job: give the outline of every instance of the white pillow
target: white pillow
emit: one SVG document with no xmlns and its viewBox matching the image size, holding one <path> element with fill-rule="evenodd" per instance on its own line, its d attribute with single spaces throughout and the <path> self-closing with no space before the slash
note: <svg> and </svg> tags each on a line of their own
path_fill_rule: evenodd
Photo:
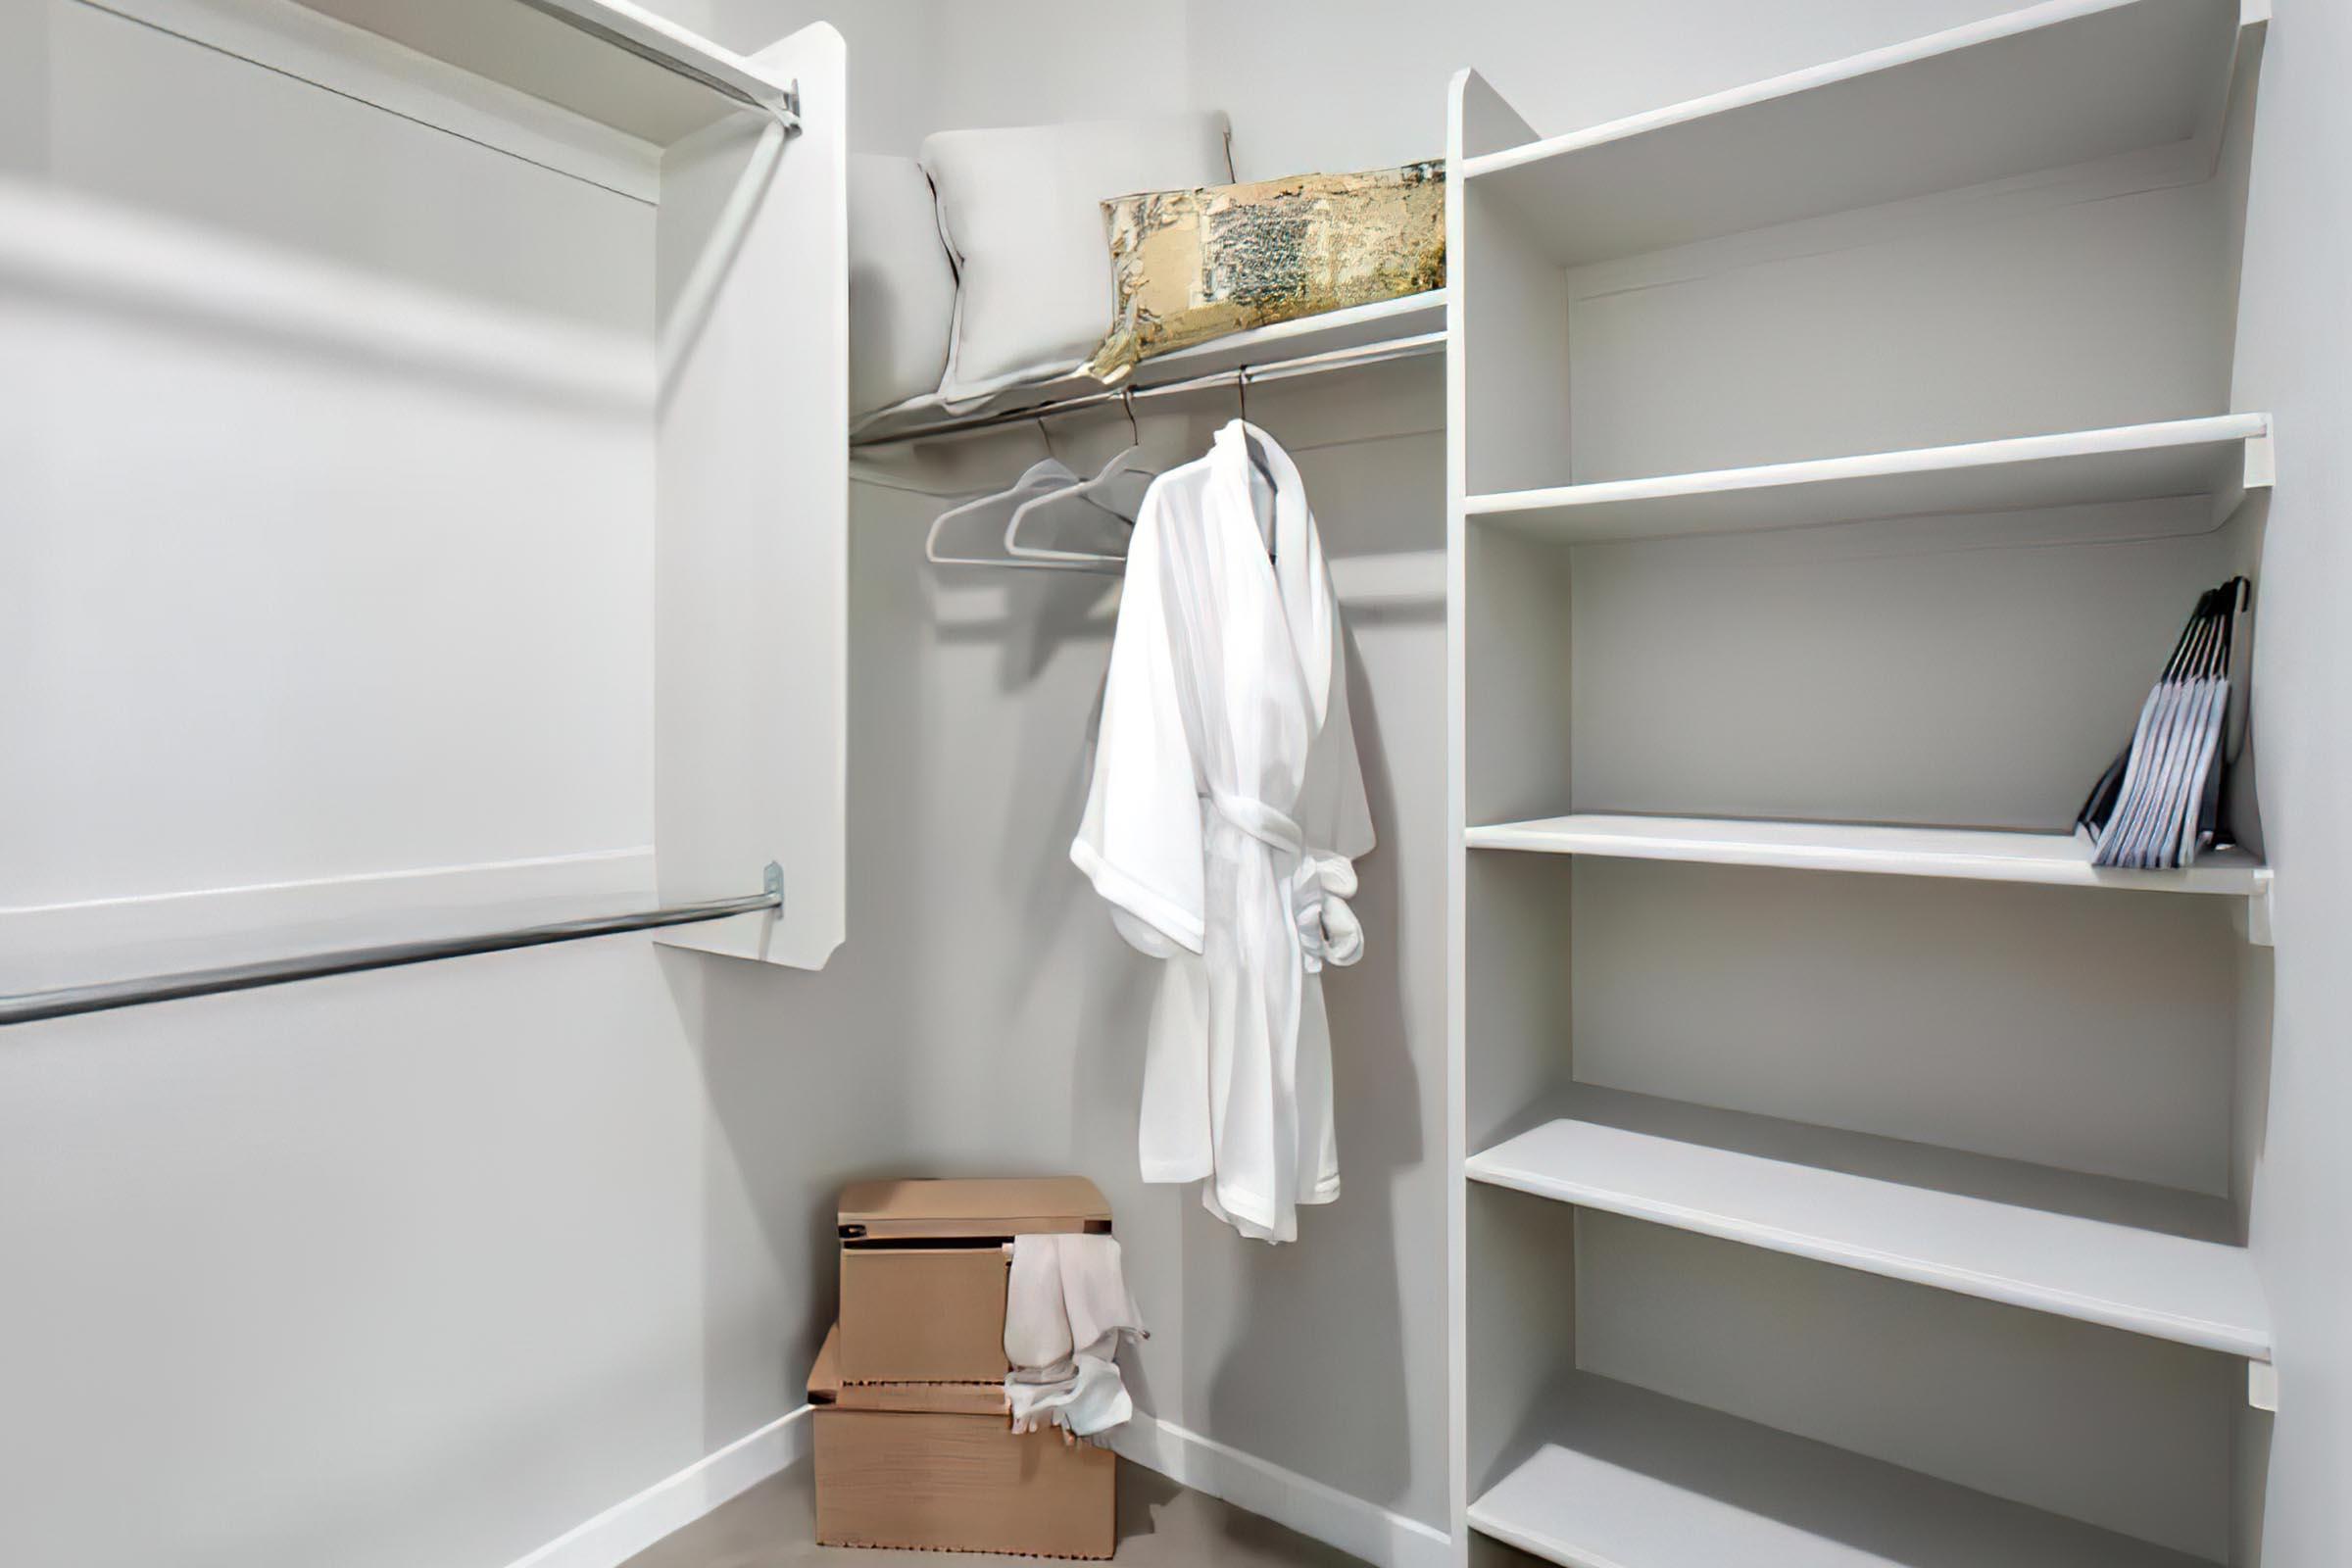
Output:
<svg viewBox="0 0 2352 1568">
<path fill-rule="evenodd" d="M 1111 321 L 1113 279 L 1100 202 L 1138 191 L 1230 183 L 1232 176 L 1226 116 L 1217 112 L 1138 120 L 944 132 L 925 138 L 921 156 L 937 189 L 941 229 L 955 258 L 958 278 L 955 330 L 941 394 L 953 404 L 1021 381 L 1068 371 L 1091 355 Z"/>
<path fill-rule="evenodd" d="M 855 154 L 849 158 L 847 191 L 849 269 L 850 401 L 852 418 L 938 390 L 946 368 L 956 298 L 955 273 L 940 234 L 934 194 L 928 177 L 916 160 Z"/>
</svg>

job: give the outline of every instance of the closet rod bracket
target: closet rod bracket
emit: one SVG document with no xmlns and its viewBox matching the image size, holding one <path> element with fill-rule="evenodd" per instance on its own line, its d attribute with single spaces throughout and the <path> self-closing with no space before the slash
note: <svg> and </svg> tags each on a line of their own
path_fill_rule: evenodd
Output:
<svg viewBox="0 0 2352 1568">
<path fill-rule="evenodd" d="M 2247 1364 L 2248 1376 L 2247 1399 L 2251 1407 L 2275 1414 L 2278 1410 L 2278 1369 L 2275 1362 L 2250 1360 Z"/>
<path fill-rule="evenodd" d="M 783 907 L 784 888 L 784 879 L 782 867 L 777 861 L 771 860 L 763 868 L 763 892 L 775 901 L 773 912 L 780 915 Z"/>
</svg>

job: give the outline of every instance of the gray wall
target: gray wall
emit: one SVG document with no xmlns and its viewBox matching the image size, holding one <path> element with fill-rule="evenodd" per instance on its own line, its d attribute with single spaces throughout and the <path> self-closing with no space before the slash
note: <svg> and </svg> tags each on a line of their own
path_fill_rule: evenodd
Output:
<svg viewBox="0 0 2352 1568">
<path fill-rule="evenodd" d="M 2343 438 L 2352 416 L 2345 368 L 2352 351 L 2344 279 L 2352 266 L 2352 223 L 2343 193 L 2352 186 L 2352 107 L 2342 88 L 2352 62 L 2352 15 L 2332 0 L 2278 0 L 2263 67 L 2233 402 L 2278 415 L 2279 470 L 2263 546 L 2255 685 L 2262 818 L 2278 879 L 2275 1011 L 2267 1139 L 2256 1160 L 2252 1238 L 2274 1310 L 2281 1396 L 2274 1432 L 2251 1423 L 2246 1461 L 2259 1472 L 2262 1443 L 2270 1442 L 2266 1562 L 2291 1568 L 2352 1559 L 2352 1520 L 2342 1483 L 2352 1468 L 2352 1336 L 2346 1335 L 2346 1299 L 2352 1299 L 2352 1150 L 2344 1131 L 2352 1091 L 2352 824 L 2343 806 L 2352 747 L 2343 699 L 2352 651 L 2344 603 L 2352 572 L 2343 521 L 2352 512 L 2352 463 Z"/>
<path fill-rule="evenodd" d="M 1164 1418 L 1401 1512 L 1444 1522 L 1442 735 L 1440 622 L 1413 610 L 1351 618 L 1357 707 L 1382 846 L 1363 865 L 1372 956 L 1332 983 L 1346 1196 L 1284 1250 L 1244 1245 L 1177 1194 L 1132 1178 L 1144 972 L 1063 860 L 1107 636 L 1106 607 L 1079 586 L 941 581 L 918 564 L 934 495 L 996 483 L 1036 454 L 1032 437 L 975 442 L 959 468 L 870 468 L 855 492 L 851 942 L 821 976 L 758 971 L 616 941 L 50 1028 L 0 1049 L 0 1559 L 45 1563 L 501 1564 L 786 1410 L 830 1305 L 829 1199 L 838 1183 L 873 1172 L 1080 1169 L 1112 1194 L 1155 1338 L 1138 1357 L 1138 1388 Z M 1203 104 L 1231 112 L 1243 174 L 1392 163 L 1439 149 L 1446 75 L 1476 63 L 1544 129 L 1564 129 L 2007 8 L 2000 0 L 1456 4 L 987 4 L 969 0 L 674 0 L 667 10 L 749 47 L 829 9 L 849 38 L 860 148 L 907 151 L 927 128 Z M 2345 742 L 2334 699 L 2347 472 L 2326 436 L 2344 416 L 2343 190 L 2352 147 L 2340 78 L 2352 23 L 2322 0 L 2281 0 L 2264 96 L 2236 404 L 2280 414 L 2282 475 L 2267 545 L 2261 664 L 2263 816 L 2281 874 L 2277 1089 L 2254 1221 L 2278 1318 L 2285 1399 L 2270 1463 L 2272 1562 L 2324 1564 L 2346 1554 L 2337 1482 L 2352 1457 L 2340 1321 L 2344 1288 L 2344 827 L 2330 785 Z M 1298 451 L 1335 554 L 1435 547 L 1443 534 L 1434 376 L 1419 366 L 1345 394 L 1252 397 L 1251 411 Z M 1207 406 L 1149 429 L 1170 458 L 1196 452 L 1224 409 Z M 1123 440 L 1124 422 L 1065 438 L 1088 456 Z"/>
</svg>

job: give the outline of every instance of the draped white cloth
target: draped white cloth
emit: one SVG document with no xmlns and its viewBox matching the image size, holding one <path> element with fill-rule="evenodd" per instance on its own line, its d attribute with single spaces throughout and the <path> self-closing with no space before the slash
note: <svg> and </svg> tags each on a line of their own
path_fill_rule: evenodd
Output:
<svg viewBox="0 0 2352 1568">
<path fill-rule="evenodd" d="M 1134 1411 L 1115 1359 L 1120 1339 L 1145 1337 L 1143 1322 L 1124 1278 L 1119 1243 L 1111 1236 L 1087 1234 L 1025 1234 L 1014 1237 L 1008 1278 L 1004 1345 L 1010 1367 L 1004 1393 L 1014 1431 L 1026 1432 L 1056 1424 L 1079 1438 L 1093 1438 L 1128 1420 Z"/>
<path fill-rule="evenodd" d="M 1361 957 L 1364 937 L 1348 902 L 1358 887 L 1352 862 L 1375 843 L 1348 710 L 1342 627 L 1318 533 L 1296 465 L 1265 433 L 1237 419 L 1220 431 L 1208 455 L 1160 476 L 1147 496 L 1133 535 L 1106 683 L 1092 786 L 1071 858 L 1113 907 L 1114 923 L 1134 948 L 1166 960 L 1148 1046 L 1140 1138 L 1140 1166 L 1147 1182 L 1205 1181 L 1203 1203 L 1246 1235 L 1277 1243 L 1297 1238 L 1297 1206 L 1333 1200 L 1340 1187 L 1332 1109 L 1331 1051 L 1320 973 Z M 1260 502 L 1271 504 L 1271 556 Z"/>
</svg>

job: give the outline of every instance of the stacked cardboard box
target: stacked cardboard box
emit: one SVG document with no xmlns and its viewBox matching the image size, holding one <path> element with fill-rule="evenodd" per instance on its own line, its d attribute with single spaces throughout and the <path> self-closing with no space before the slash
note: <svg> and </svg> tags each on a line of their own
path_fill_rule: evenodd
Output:
<svg viewBox="0 0 2352 1568">
<path fill-rule="evenodd" d="M 1111 1214 L 1100 1191 L 1080 1177 L 1012 1180 L 870 1182 L 851 1186 L 840 1196 L 841 1313 L 809 1378 L 808 1396 L 813 1406 L 818 1541 L 825 1544 L 926 1548 L 1107 1559 L 1114 1547 L 1116 1458 L 1105 1448 L 1067 1443 L 1058 1431 L 1013 1434 L 1004 1400 L 1004 1318 L 1011 1238 L 1031 1233 L 1109 1231 Z"/>
</svg>

